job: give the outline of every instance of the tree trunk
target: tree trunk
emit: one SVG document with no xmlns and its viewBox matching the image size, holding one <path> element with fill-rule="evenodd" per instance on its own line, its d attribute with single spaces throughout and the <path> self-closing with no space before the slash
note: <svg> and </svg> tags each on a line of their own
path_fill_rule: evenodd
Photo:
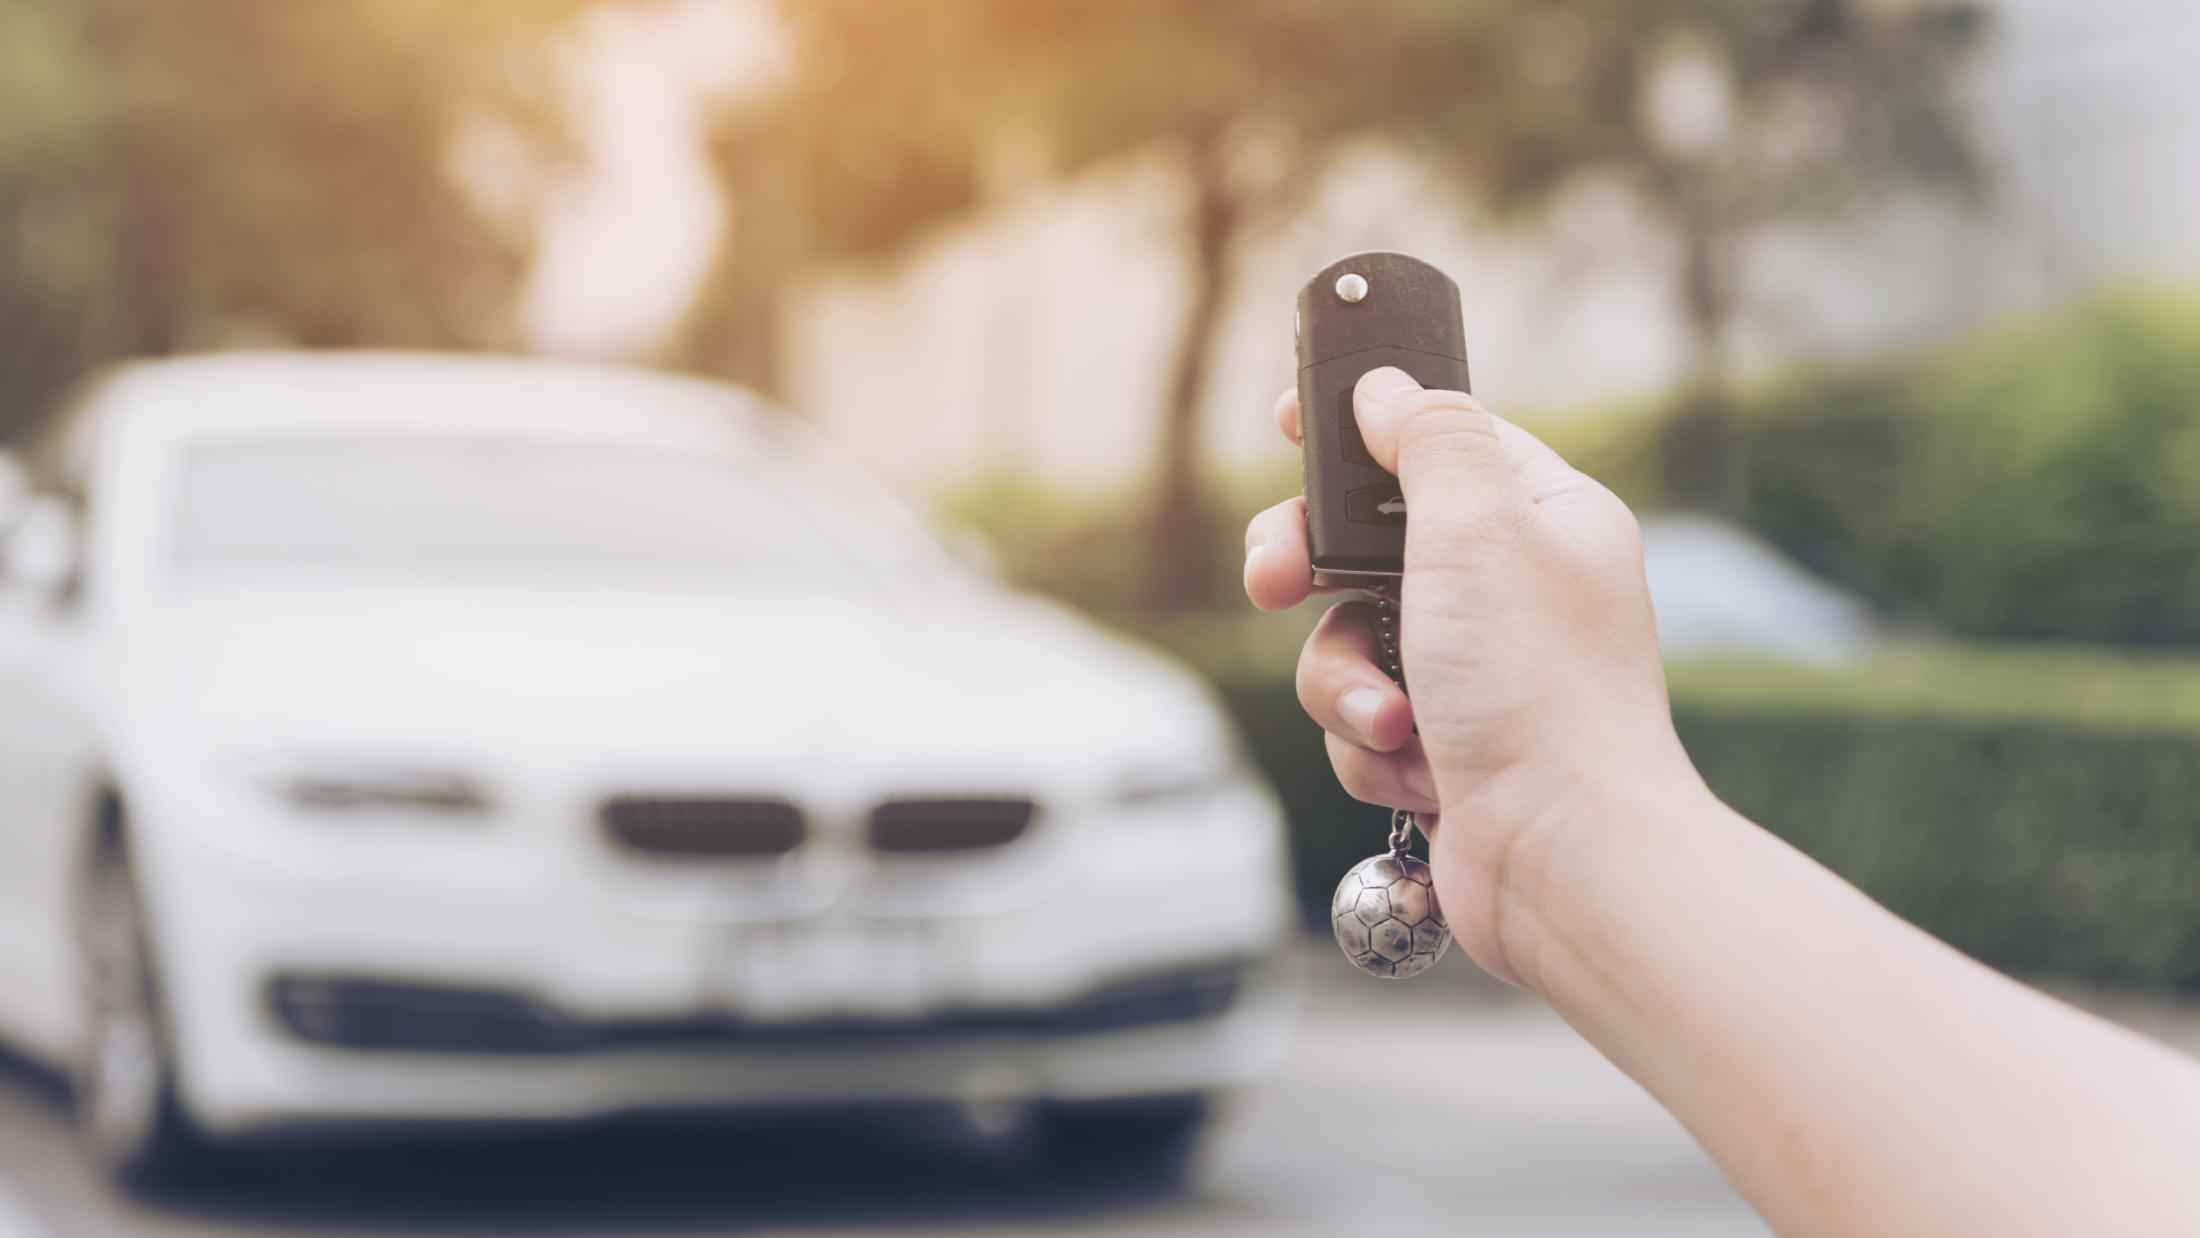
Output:
<svg viewBox="0 0 2200 1238">
<path fill-rule="evenodd" d="M 1208 369 L 1231 282 L 1230 252 L 1242 213 L 1226 184 L 1217 143 L 1199 146 L 1192 163 L 1193 195 L 1190 218 L 1192 296 L 1179 329 L 1160 434 L 1148 526 L 1149 548 L 1144 602 L 1152 613 L 1177 613 L 1202 603 L 1209 584 L 1212 515 L 1205 492 L 1200 417 L 1206 398 Z"/>
<path fill-rule="evenodd" d="M 744 262 L 740 255 L 729 253 L 711 279 L 710 300 L 696 320 L 696 331 L 690 352 L 707 372 L 718 374 L 775 402 L 787 398 L 782 320 L 784 273 L 770 262 Z"/>
<path fill-rule="evenodd" d="M 786 159 L 767 139 L 745 136 L 723 140 L 716 156 L 729 206 L 727 231 L 668 360 L 675 367 L 727 378 L 775 401 L 785 399 L 783 305 L 801 254 L 800 194 Z"/>
<path fill-rule="evenodd" d="M 120 243 L 117 247 L 119 344 L 125 356 L 163 356 L 177 351 L 184 331 L 180 270 L 175 259 L 176 204 L 170 178 L 163 173 L 160 156 L 136 138 L 118 142 Z"/>
<path fill-rule="evenodd" d="M 1699 220 L 1684 224 L 1681 307 L 1690 338 L 1690 358 L 1682 397 L 1668 434 L 1662 439 L 1660 469 L 1667 502 L 1673 506 L 1723 515 L 1733 515 L 1739 505 L 1740 437 L 1728 384 L 1724 337 L 1733 306 L 1726 259 L 1712 226 Z"/>
</svg>

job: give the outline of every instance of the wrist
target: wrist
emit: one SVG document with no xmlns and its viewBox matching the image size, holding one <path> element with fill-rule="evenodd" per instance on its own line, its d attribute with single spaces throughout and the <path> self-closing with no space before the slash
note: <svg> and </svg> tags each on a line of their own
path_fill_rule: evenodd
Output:
<svg viewBox="0 0 2200 1238">
<path fill-rule="evenodd" d="M 1498 858 L 1492 886 L 1496 940 L 1508 978 L 1549 1000 L 1564 976 L 1598 968 L 1597 959 L 1581 957 L 1584 943 L 1594 942 L 1593 917 L 1610 914 L 1615 874 L 1636 869 L 1725 811 L 1674 739 L 1663 760 L 1632 761 L 1614 756 L 1614 748 L 1587 747 L 1602 754 L 1596 770 L 1575 771 L 1515 830 Z"/>
</svg>

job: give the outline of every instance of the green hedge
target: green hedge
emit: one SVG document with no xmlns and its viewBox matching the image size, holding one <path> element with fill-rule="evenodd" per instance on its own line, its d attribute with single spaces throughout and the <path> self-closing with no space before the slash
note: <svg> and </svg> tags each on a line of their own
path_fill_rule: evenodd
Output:
<svg viewBox="0 0 2200 1238">
<path fill-rule="evenodd" d="M 1685 743 L 1715 791 L 1897 912 L 1977 958 L 2013 973 L 2200 992 L 2200 663 L 2087 655 L 1938 650 L 1890 655 L 1867 666 L 1833 673 L 1752 664 L 1682 668 L 1673 676 L 1676 718 Z M 1336 875 L 1380 844 L 1384 813 L 1346 798 L 1330 777 L 1318 733 L 1299 711 L 1287 677 L 1226 664 L 1218 682 L 1260 765 L 1289 805 L 1301 896 L 1311 921 L 1319 922 Z"/>
<path fill-rule="evenodd" d="M 1872 368 L 1796 382 L 1751 401 L 1743 426 L 1742 520 L 1809 567 L 1868 595 L 1892 612 L 1922 618 L 1951 634 L 1973 638 L 2159 645 L 2200 643 L 2200 300 L 2126 293 L 2092 302 L 2049 320 L 1989 332 L 1955 348 Z"/>
</svg>

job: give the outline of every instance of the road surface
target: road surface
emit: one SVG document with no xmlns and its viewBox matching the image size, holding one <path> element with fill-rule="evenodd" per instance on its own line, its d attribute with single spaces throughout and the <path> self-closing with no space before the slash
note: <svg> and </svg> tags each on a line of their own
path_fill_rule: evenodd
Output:
<svg viewBox="0 0 2200 1238">
<path fill-rule="evenodd" d="M 1516 1235 L 1727 1235 L 1765 1232 L 1676 1124 L 1540 1006 L 1480 979 L 1459 959 L 1410 986 L 1362 980 L 1324 951 L 1308 951 L 1305 1013 L 1289 1060 L 1271 1084 L 1243 1098 L 1215 1131 L 1191 1180 L 1180 1189 L 1118 1176 L 1036 1172 L 925 1127 L 874 1119 L 651 1125 L 345 1147 L 315 1146 L 251 1159 L 226 1178 L 157 1205 L 124 1201 L 82 1167 L 68 1146 L 60 1091 L 28 1067 L 0 1058 L 0 1238 L 174 1238 L 216 1235 L 602 1235 L 1153 1234 L 1239 1236 L 1446 1232 Z M 2188 1049 L 2200 1045 L 2200 1017 L 2163 1008 L 2130 1005 L 2109 1011 Z"/>
</svg>

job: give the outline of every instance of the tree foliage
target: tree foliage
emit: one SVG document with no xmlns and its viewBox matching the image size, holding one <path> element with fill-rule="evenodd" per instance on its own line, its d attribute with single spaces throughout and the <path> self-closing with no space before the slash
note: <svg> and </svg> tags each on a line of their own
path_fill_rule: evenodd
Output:
<svg viewBox="0 0 2200 1238">
<path fill-rule="evenodd" d="M 1134 149 L 1167 148 L 1182 162 L 1188 193 L 1183 229 L 1192 281 L 1158 439 L 1150 555 L 1158 607 L 1190 598 L 1182 555 L 1206 519 L 1197 449 L 1205 370 L 1242 238 L 1292 209 L 1336 153 L 1375 140 L 1411 153 L 1471 199 L 1504 213 L 1531 210 L 1580 177 L 1600 174 L 1627 185 L 1676 238 L 1675 304 L 1698 338 L 1698 386 L 1716 387 L 1720 338 L 1740 306 L 1737 250 L 1765 223 L 1843 209 L 1907 183 L 1968 184 L 1972 169 L 1948 86 L 1971 23 L 1954 9 L 1851 0 L 1402 0 L 1353 6 L 1329 0 L 926 0 L 782 0 L 798 70 L 772 106 L 744 113 L 724 153 L 737 204 L 766 244 L 726 258 L 749 305 L 739 320 L 704 315 L 710 333 L 745 326 L 767 341 L 770 291 L 803 265 L 887 252 L 980 201 L 1001 149 L 1034 138 L 1044 172 L 1061 177 Z M 1677 139 L 1660 100 L 1666 82 L 1693 69 L 1717 124 L 1699 140 Z M 769 228 L 770 206 L 742 190 L 744 173 L 763 166 L 786 227 Z M 779 277 L 750 279 L 759 247 Z"/>
<path fill-rule="evenodd" d="M 97 121 L 82 51 L 69 24 L 41 0 L 0 0 L 0 430 L 26 415 L 21 410 L 40 407 L 81 367 L 90 348 L 88 325 L 92 291 L 103 263 L 98 232 L 88 209 L 95 172 L 91 152 Z"/>
<path fill-rule="evenodd" d="M 341 4 L 200 0 L 181 5 L 143 5 L 114 0 L 0 0 L 0 205 L 13 225 L 0 240 L 12 351 L 4 430 L 18 430 L 56 386 L 100 356 L 164 353 L 246 335 L 309 345 L 484 346 L 510 343 L 506 311 L 531 239 L 485 214 L 452 176 L 453 140 L 475 118 L 547 141 L 555 132 L 548 38 L 581 5 L 578 0 L 370 0 Z"/>
<path fill-rule="evenodd" d="M 1620 9 L 1633 15 L 1638 50 L 1630 71 L 1643 95 L 1635 120 L 1616 145 L 1588 165 L 1617 175 L 1671 237 L 1678 254 L 1673 270 L 1674 309 L 1689 333 L 1691 352 L 1678 421 L 1662 464 L 1664 489 L 1676 503 L 1731 512 L 1746 472 L 1729 384 L 1728 337 L 1735 322 L 1761 307 L 1744 276 L 1746 247 L 1770 227 L 1831 220 L 1911 191 L 1973 201 L 1983 184 L 1954 88 L 1958 70 L 1982 24 L 1982 12 L 1966 3 L 1872 4 L 1857 0 L 1661 0 Z M 1669 112 L 1709 113 L 1694 124 Z"/>
</svg>

